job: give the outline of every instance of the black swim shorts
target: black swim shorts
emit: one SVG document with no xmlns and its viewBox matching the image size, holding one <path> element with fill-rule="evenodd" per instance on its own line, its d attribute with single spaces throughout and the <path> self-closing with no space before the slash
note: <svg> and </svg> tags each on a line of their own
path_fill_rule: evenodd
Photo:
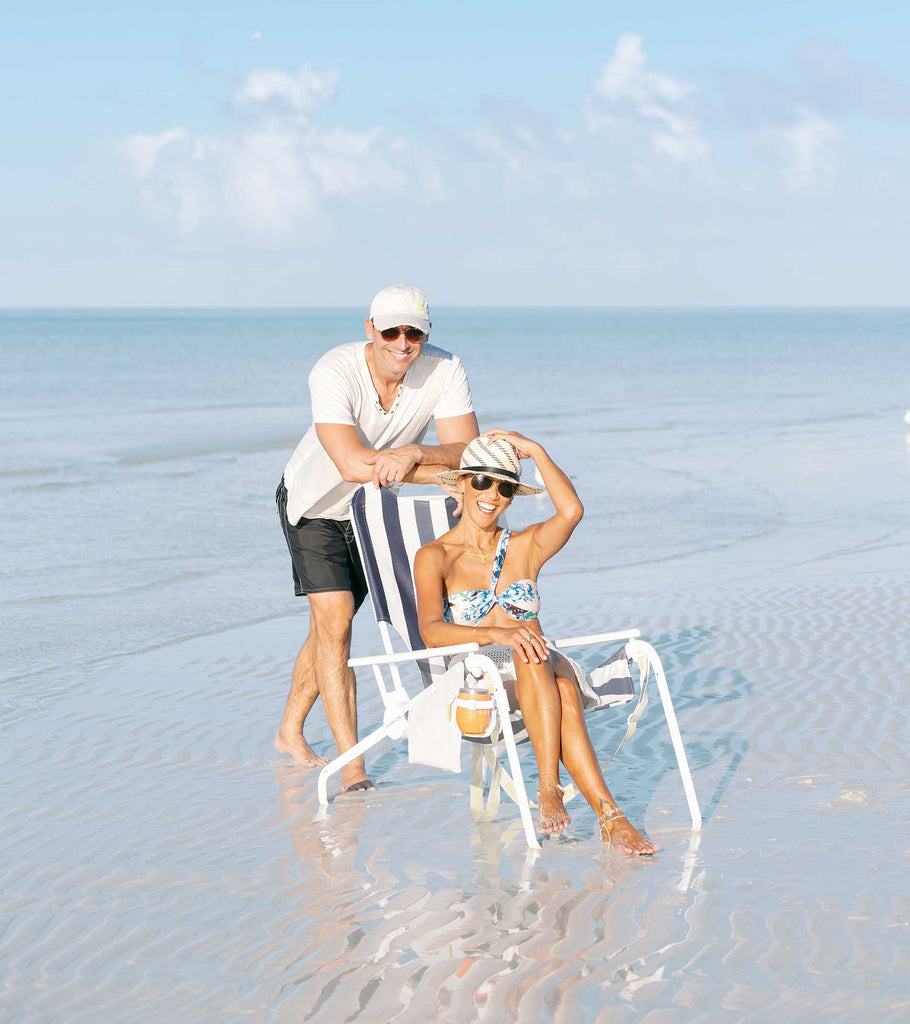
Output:
<svg viewBox="0 0 910 1024">
<path fill-rule="evenodd" d="M 287 491 L 283 478 L 276 492 L 278 513 L 291 558 L 295 595 L 300 596 L 323 592 L 348 591 L 354 596 L 355 610 L 359 608 L 367 594 L 366 580 L 350 522 L 317 518 L 311 519 L 301 518 L 298 524 L 289 524 L 287 517 Z"/>
</svg>

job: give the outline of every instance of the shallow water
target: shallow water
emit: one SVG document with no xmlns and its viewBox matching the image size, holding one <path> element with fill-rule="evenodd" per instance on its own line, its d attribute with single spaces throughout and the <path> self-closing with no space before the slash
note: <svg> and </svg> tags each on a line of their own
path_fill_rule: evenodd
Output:
<svg viewBox="0 0 910 1024">
<path fill-rule="evenodd" d="M 357 336 L 357 312 L 0 314 L 3 387 L 0 510 L 8 528 L 0 590 L 5 642 L 0 656 L 3 744 L 1 1007 L 10 1021 L 354 1020 L 539 1021 L 904 1020 L 907 1009 L 906 761 L 900 696 L 906 692 L 910 593 L 910 452 L 902 416 L 910 401 L 907 312 L 435 311 L 436 342 L 464 356 L 482 426 L 511 425 L 541 439 L 574 477 L 588 508 L 582 527 L 542 577 L 546 631 L 563 636 L 637 624 L 663 655 L 706 824 L 692 835 L 657 700 L 609 773 L 616 795 L 663 849 L 656 858 L 637 862 L 601 849 L 591 811 L 576 806 L 573 828 L 529 854 L 507 805 L 491 825 L 474 826 L 466 800 L 467 778 L 408 766 L 402 747 L 382 746 L 370 766 L 377 793 L 338 800 L 320 821 L 312 776 L 275 756 L 270 745 L 307 615 L 294 598 L 271 498 L 286 457 L 309 420 L 305 376 L 318 351 Z M 590 719 L 597 749 L 613 749 L 622 721 L 605 713 Z M 375 630 L 365 609 L 355 625 L 354 653 L 375 650 Z M 380 717 L 371 683 L 360 683 L 362 728 Z M 545 499 L 527 499 L 512 518 L 517 524 L 546 508 Z M 320 710 L 308 735 L 320 750 L 330 743 Z"/>
</svg>

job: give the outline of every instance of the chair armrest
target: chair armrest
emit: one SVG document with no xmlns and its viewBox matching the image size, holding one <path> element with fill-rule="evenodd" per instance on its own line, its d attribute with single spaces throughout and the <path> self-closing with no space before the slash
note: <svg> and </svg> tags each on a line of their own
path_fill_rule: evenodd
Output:
<svg viewBox="0 0 910 1024">
<path fill-rule="evenodd" d="M 353 658 L 349 659 L 347 664 L 350 668 L 371 665 L 394 664 L 456 654 L 477 651 L 480 645 L 475 642 L 471 643 L 406 652 Z"/>
<path fill-rule="evenodd" d="M 567 638 L 554 641 L 554 646 L 559 649 L 622 640 L 637 639 L 641 634 L 639 629 L 627 629 L 627 630 Z"/>
</svg>

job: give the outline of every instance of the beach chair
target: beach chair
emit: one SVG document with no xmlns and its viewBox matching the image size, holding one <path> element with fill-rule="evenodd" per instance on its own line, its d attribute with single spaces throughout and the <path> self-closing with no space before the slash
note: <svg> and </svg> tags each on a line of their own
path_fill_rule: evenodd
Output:
<svg viewBox="0 0 910 1024">
<path fill-rule="evenodd" d="M 427 728 L 441 726 L 446 737 L 456 736 L 455 762 L 449 770 L 460 770 L 460 735 L 454 725 L 453 696 L 465 681 L 483 680 L 492 692 L 490 703 L 495 707 L 495 731 L 486 737 L 468 740 L 474 747 L 470 786 L 470 802 L 476 820 L 490 820 L 498 811 L 501 792 L 517 804 L 528 847 L 539 848 L 517 745 L 527 738 L 519 712 L 511 708 L 498 666 L 475 642 L 426 650 L 419 634 L 412 566 L 418 548 L 455 526 L 453 499 L 442 496 L 401 496 L 396 490 L 364 486 L 356 492 L 352 504 L 352 521 L 383 646 L 383 653 L 348 660 L 350 668 L 371 667 L 384 707 L 382 723 L 349 750 L 321 769 L 316 786 L 320 807 L 328 807 L 328 778 L 384 739 L 408 740 L 412 762 L 437 764 L 432 755 L 426 759 L 426 741 L 415 757 L 415 748 Z M 587 674 L 598 701 L 588 712 L 635 703 L 627 718 L 625 735 L 609 760 L 632 735 L 648 701 L 648 684 L 652 675 L 656 682 L 694 830 L 701 828 L 701 816 L 663 667 L 655 649 L 641 638 L 637 628 L 555 640 L 557 650 L 612 644 L 620 645 L 605 662 Z M 410 668 L 414 678 L 411 692 L 405 687 L 401 674 Z M 396 632 L 407 650 L 396 652 L 390 627 Z M 630 668 L 635 665 L 638 675 L 637 701 Z M 578 792 L 571 784 L 564 795 L 568 803 Z"/>
</svg>

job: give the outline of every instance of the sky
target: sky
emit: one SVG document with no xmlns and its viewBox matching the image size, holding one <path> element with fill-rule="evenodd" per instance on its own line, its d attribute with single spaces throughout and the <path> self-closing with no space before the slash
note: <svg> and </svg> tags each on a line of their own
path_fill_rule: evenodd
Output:
<svg viewBox="0 0 910 1024">
<path fill-rule="evenodd" d="M 307 0 L 250 3 L 164 0 L 136 11 L 108 3 L 51 3 L 6 10 L 0 48 L 0 87 L 4 93 L 0 178 L 0 307 L 231 307 L 364 306 L 378 289 L 399 280 L 417 284 L 437 306 L 756 306 L 907 305 L 910 258 L 910 5 L 809 0 L 800 4 L 546 2 Z"/>
</svg>

